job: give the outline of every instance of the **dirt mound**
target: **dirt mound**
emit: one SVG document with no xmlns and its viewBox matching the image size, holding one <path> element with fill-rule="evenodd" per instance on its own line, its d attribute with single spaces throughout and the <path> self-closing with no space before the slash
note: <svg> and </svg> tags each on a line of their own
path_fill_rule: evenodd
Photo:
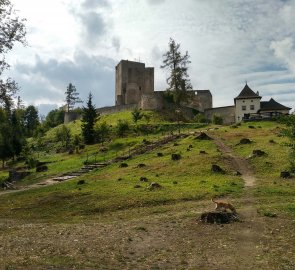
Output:
<svg viewBox="0 0 295 270">
<path fill-rule="evenodd" d="M 212 138 L 205 133 L 203 132 L 201 132 L 200 135 L 199 135 L 194 139 L 203 140 L 212 140 Z"/>
</svg>

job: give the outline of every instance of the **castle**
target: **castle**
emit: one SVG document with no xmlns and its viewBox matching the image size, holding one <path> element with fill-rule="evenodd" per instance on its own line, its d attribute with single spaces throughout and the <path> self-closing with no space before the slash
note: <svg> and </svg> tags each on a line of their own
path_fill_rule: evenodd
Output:
<svg viewBox="0 0 295 270">
<path fill-rule="evenodd" d="M 144 63 L 125 60 L 121 60 L 116 67 L 116 106 L 134 105 L 145 110 L 160 110 L 164 108 L 164 91 L 154 91 L 154 67 L 145 67 Z M 190 90 L 188 93 L 190 98 L 188 102 L 181 104 L 184 107 L 193 109 L 203 113 L 207 109 L 212 108 L 212 95 L 210 90 Z"/>
<path fill-rule="evenodd" d="M 117 112 L 124 110 L 131 110 L 135 108 L 140 108 L 144 110 L 152 110 L 159 111 L 168 108 L 174 108 L 165 101 L 165 91 L 154 91 L 154 67 L 146 67 L 144 63 L 125 60 L 121 60 L 116 67 L 115 78 L 116 76 L 115 89 L 115 106 L 104 107 L 96 110 L 101 114 L 107 114 Z M 272 99 L 268 101 L 261 101 L 261 96 L 253 91 L 246 83 L 239 95 L 234 100 L 235 105 L 213 108 L 212 103 L 212 95 L 210 90 L 191 90 L 187 91 L 189 97 L 187 102 L 181 102 L 182 111 L 192 116 L 195 112 L 203 113 L 206 119 L 212 120 L 215 115 L 221 117 L 224 124 L 230 124 L 246 120 L 251 120 L 269 118 L 282 114 L 289 114 L 290 108 L 283 105 Z M 66 112 L 65 117 L 65 123 L 75 120 L 78 117 L 70 112 Z"/>
</svg>

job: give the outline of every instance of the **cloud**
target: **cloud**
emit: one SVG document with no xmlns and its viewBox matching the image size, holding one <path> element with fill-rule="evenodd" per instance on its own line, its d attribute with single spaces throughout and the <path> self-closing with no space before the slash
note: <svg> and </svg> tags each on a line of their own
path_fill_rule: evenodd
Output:
<svg viewBox="0 0 295 270">
<path fill-rule="evenodd" d="M 55 104 L 62 105 L 64 99 L 64 93 L 69 82 L 72 82 L 76 87 L 82 100 L 86 101 L 89 92 L 92 91 L 94 98 L 94 102 L 98 108 L 99 107 L 114 104 L 114 84 L 114 74 L 115 62 L 111 59 L 102 56 L 92 55 L 89 56 L 79 50 L 75 55 L 73 60 L 63 60 L 59 61 L 55 59 L 51 59 L 45 62 L 41 58 L 37 57 L 35 64 L 31 65 L 23 64 L 19 63 L 16 67 L 18 82 L 22 90 L 20 94 L 23 100 L 34 100 L 34 104 L 43 107 L 47 104 Z"/>
<path fill-rule="evenodd" d="M 112 45 L 116 50 L 118 53 L 120 50 L 121 45 L 120 38 L 119 37 L 113 37 L 112 40 Z"/>
<path fill-rule="evenodd" d="M 109 4 L 108 0 L 86 0 L 82 3 L 82 7 L 86 9 L 94 9 L 98 7 L 108 7 L 110 6 L 110 2 Z"/>
<path fill-rule="evenodd" d="M 167 0 L 147 0 L 148 3 L 154 5 L 161 4 L 165 2 Z"/>
<path fill-rule="evenodd" d="M 79 13 L 78 15 L 81 21 L 82 27 L 82 35 L 81 39 L 83 40 L 84 45 L 85 45 L 91 48 L 95 47 L 98 43 L 103 35 L 105 34 L 106 29 L 106 25 L 103 18 L 99 13 L 92 11 L 86 11 L 88 12 Z"/>
<path fill-rule="evenodd" d="M 287 67 L 291 69 L 294 75 L 295 75 L 295 53 L 294 42 L 292 38 L 290 37 L 288 37 L 284 39 L 279 41 L 275 41 L 271 42 L 270 48 L 274 51 L 274 55 L 285 64 L 287 65 Z"/>
</svg>

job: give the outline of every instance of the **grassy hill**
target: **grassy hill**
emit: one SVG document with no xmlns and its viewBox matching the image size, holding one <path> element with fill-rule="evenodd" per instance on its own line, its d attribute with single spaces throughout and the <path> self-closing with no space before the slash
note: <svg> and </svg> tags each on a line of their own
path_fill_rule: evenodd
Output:
<svg viewBox="0 0 295 270">
<path fill-rule="evenodd" d="M 152 257 L 144 247 L 151 246 L 159 261 L 169 258 L 170 262 L 156 269 L 171 269 L 173 264 L 178 269 L 192 269 L 193 262 L 200 267 L 184 250 L 193 254 L 206 254 L 211 258 L 211 245 L 223 247 L 225 257 L 237 252 L 236 258 L 243 258 L 246 251 L 250 265 L 257 266 L 273 265 L 273 269 L 283 264 L 286 270 L 295 265 L 295 256 L 284 257 L 283 253 L 286 248 L 292 250 L 291 230 L 295 215 L 295 179 L 280 179 L 280 171 L 288 170 L 289 147 L 287 146 L 288 138 L 282 136 L 283 126 L 275 122 L 255 122 L 232 126 L 206 126 L 193 123 L 181 123 L 181 133 L 186 136 L 174 137 L 167 143 L 162 143 L 148 151 L 133 156 L 127 160 L 115 162 L 71 180 L 52 185 L 30 189 L 8 194 L 0 194 L 0 220 L 10 220 L 21 226 L 30 225 L 35 234 L 45 237 L 46 241 L 38 244 L 59 248 L 63 245 L 60 241 L 48 244 L 49 238 L 37 228 L 45 226 L 51 234 L 56 229 L 73 241 L 77 240 L 80 244 L 85 243 L 84 251 L 75 258 L 56 253 L 52 250 L 50 254 L 46 251 L 47 257 L 29 258 L 24 263 L 23 258 L 19 256 L 18 265 L 40 266 L 72 267 L 77 264 L 81 268 L 104 266 L 104 268 L 138 268 L 143 262 L 147 270 Z M 43 173 L 34 173 L 19 184 L 26 185 L 41 182 L 48 178 L 81 168 L 84 161 L 93 162 L 106 162 L 152 145 L 178 133 L 179 124 L 165 121 L 160 115 L 153 113 L 149 125 L 162 125 L 170 128 L 164 130 L 158 129 L 147 135 L 131 129 L 124 138 L 114 137 L 104 144 L 105 152 L 100 152 L 101 144 L 88 146 L 78 153 L 40 153 L 40 161 L 47 161 L 49 170 Z M 214 196 L 233 201 L 245 222 L 227 227 L 200 227 L 194 222 L 201 210 L 213 208 L 210 200 Z M 99 240 L 105 250 L 114 250 L 112 261 L 104 261 L 104 257 L 96 257 L 88 247 L 94 245 L 93 239 L 99 230 L 102 236 Z M 254 187 L 245 187 L 243 175 L 238 174 L 235 156 L 248 163 L 249 167 L 255 178 Z M 100 121 L 106 121 L 115 126 L 118 119 L 131 119 L 130 111 L 103 117 Z M 273 231 L 284 223 L 284 234 L 272 235 L 274 242 L 268 237 L 269 230 Z M 79 132 L 80 121 L 68 125 L 74 134 Z M 165 249 L 158 241 L 164 235 L 172 253 Z M 198 140 L 199 133 L 204 131 L 212 140 Z M 74 241 L 64 248 L 70 254 L 74 254 Z M 212 164 L 218 165 L 224 170 L 221 174 L 212 171 Z M 53 141 L 54 129 L 46 134 L 46 140 Z M 252 253 L 261 251 L 264 255 L 251 260 Z M 261 150 L 266 154 L 259 156 L 253 155 L 253 150 Z M 177 160 L 171 160 L 172 154 L 179 154 L 181 158 Z M 158 183 L 161 188 L 150 188 L 151 183 Z M 77 231 L 73 226 L 81 226 L 85 232 Z M 265 256 L 264 250 L 267 246 L 271 256 Z M 137 238 L 141 238 L 144 243 L 135 245 Z M 242 144 L 241 139 L 249 139 L 250 143 Z M 239 263 L 231 265 L 231 269 L 237 269 Z M 251 246 L 244 245 L 244 250 L 239 251 L 248 240 Z M 217 142 L 221 143 L 227 150 L 222 150 Z M 181 242 L 177 235 L 189 242 Z M 198 231 L 198 240 L 192 237 Z M 203 250 L 195 251 L 198 246 Z M 147 124 L 142 120 L 138 124 Z M 79 237 L 85 233 L 85 239 Z M 140 249 L 146 250 L 141 255 Z M 70 227 L 72 232 L 66 232 Z M 41 247 L 38 252 L 42 254 Z M 11 233 L 11 237 L 17 233 Z"/>
</svg>

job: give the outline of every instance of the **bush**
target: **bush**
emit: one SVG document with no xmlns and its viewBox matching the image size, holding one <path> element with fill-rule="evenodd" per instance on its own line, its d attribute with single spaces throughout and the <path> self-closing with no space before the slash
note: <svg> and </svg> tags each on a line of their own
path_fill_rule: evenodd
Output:
<svg viewBox="0 0 295 270">
<path fill-rule="evenodd" d="M 124 136 L 126 132 L 130 130 L 130 127 L 128 121 L 126 120 L 119 119 L 117 123 L 117 129 L 116 127 L 117 133 L 117 135 L 121 137 L 123 137 Z"/>
<path fill-rule="evenodd" d="M 222 117 L 219 116 L 214 114 L 213 117 L 212 122 L 213 124 L 222 125 L 223 124 L 223 120 Z"/>
</svg>

